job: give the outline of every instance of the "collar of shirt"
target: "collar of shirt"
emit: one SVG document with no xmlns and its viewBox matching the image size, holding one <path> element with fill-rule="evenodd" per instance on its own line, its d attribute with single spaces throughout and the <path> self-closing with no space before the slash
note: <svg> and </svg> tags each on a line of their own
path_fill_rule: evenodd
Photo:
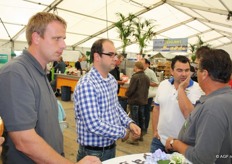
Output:
<svg viewBox="0 0 232 164">
<path fill-rule="evenodd" d="M 194 81 L 191 79 L 190 80 L 189 85 L 186 87 L 188 88 L 192 86 L 193 86 Z M 172 77 L 168 80 L 173 86 L 174 82 L 174 78 Z"/>
<path fill-rule="evenodd" d="M 43 70 L 42 66 L 40 64 L 32 55 L 28 50 L 23 50 L 23 54 L 27 57 L 27 59 L 31 61 L 32 64 L 33 62 L 33 66 L 43 75 L 46 75 L 46 70 Z"/>
<path fill-rule="evenodd" d="M 230 87 L 228 86 L 221 88 L 213 92 L 208 95 L 202 95 L 198 101 L 198 103 L 202 103 L 202 104 L 208 99 L 215 96 L 215 95 L 224 94 L 228 92 L 231 92 L 232 91 Z"/>
<path fill-rule="evenodd" d="M 94 67 L 92 67 L 90 71 L 91 76 L 93 76 L 94 80 L 95 80 L 100 83 L 102 82 L 106 82 L 112 80 L 110 79 L 114 78 L 109 72 L 107 78 L 103 78 L 96 68 Z"/>
</svg>

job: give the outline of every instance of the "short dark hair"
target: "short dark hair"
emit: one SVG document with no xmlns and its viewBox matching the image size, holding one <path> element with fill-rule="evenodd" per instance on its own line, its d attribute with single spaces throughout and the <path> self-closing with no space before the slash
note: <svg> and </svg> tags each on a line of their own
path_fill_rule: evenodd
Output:
<svg viewBox="0 0 232 164">
<path fill-rule="evenodd" d="M 145 58 L 145 63 L 150 65 L 150 61 L 149 60 Z"/>
<path fill-rule="evenodd" d="M 94 61 L 94 53 L 98 53 L 101 57 L 102 56 L 103 48 L 103 43 L 107 41 L 113 43 L 111 40 L 103 38 L 104 39 L 100 39 L 94 42 L 91 48 L 90 60 L 93 61 Z"/>
<path fill-rule="evenodd" d="M 172 57 L 171 67 L 173 71 L 174 69 L 174 67 L 177 61 L 181 62 L 182 63 L 189 63 L 189 67 L 190 65 L 190 61 L 186 56 L 180 55 L 176 55 L 173 59 Z"/>
<path fill-rule="evenodd" d="M 190 65 L 190 70 L 191 72 L 195 72 L 195 70 L 194 66 Z"/>
<path fill-rule="evenodd" d="M 200 55 L 204 53 L 205 53 L 211 49 L 207 46 L 202 46 L 197 49 L 195 55 L 196 53 L 196 58 L 199 58 Z"/>
<path fill-rule="evenodd" d="M 209 49 L 206 51 L 203 52 L 205 53 L 199 53 L 197 54 L 197 58 L 199 61 L 199 70 L 207 70 L 212 80 L 217 81 L 222 83 L 226 83 L 229 82 L 231 76 L 232 70 L 232 62 L 229 54 L 225 51 L 221 49 Z"/>
</svg>

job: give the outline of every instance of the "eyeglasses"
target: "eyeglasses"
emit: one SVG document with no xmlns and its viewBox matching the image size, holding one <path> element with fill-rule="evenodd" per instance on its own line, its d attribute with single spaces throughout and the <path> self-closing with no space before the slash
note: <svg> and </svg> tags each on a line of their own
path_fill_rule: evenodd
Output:
<svg viewBox="0 0 232 164">
<path fill-rule="evenodd" d="M 203 70 L 198 66 L 194 68 L 196 69 L 195 70 L 196 72 L 199 71 L 201 72 Z"/>
<path fill-rule="evenodd" d="M 103 53 L 100 54 L 106 55 L 112 58 L 113 58 L 118 54 L 116 53 L 111 52 L 105 53 L 101 52 Z"/>
</svg>

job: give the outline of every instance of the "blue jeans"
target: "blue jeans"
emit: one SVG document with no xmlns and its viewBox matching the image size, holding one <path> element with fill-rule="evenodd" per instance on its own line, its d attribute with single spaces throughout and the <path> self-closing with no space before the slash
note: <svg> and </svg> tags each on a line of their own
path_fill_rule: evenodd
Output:
<svg viewBox="0 0 232 164">
<path fill-rule="evenodd" d="M 97 157 L 102 161 L 109 160 L 107 159 L 115 158 L 116 152 L 116 147 L 112 148 L 113 149 L 103 150 L 91 150 L 87 149 L 84 147 L 80 145 L 79 144 L 79 149 L 77 155 L 77 162 L 81 160 L 83 158 L 88 155 L 96 156 Z"/>
<path fill-rule="evenodd" d="M 124 110 L 126 113 L 127 111 L 127 98 L 125 97 L 118 96 L 118 100 L 120 104 Z"/>
<path fill-rule="evenodd" d="M 168 151 L 165 150 L 165 146 L 162 144 L 160 140 L 154 137 L 153 137 L 150 149 L 150 152 L 153 153 L 157 150 L 159 149 L 164 152 L 168 154 L 171 154 L 175 152 L 170 150 Z"/>
<path fill-rule="evenodd" d="M 145 130 L 146 132 L 149 126 L 150 118 L 151 106 L 153 99 L 154 98 L 148 98 L 148 102 L 145 106 L 144 112 L 145 120 Z"/>
<path fill-rule="evenodd" d="M 142 132 L 144 132 L 145 128 L 145 122 L 144 111 L 144 107 L 146 106 L 142 105 L 129 105 L 131 116 L 132 120 L 135 121 L 136 124 L 140 127 Z"/>
<path fill-rule="evenodd" d="M 152 153 L 153 153 L 157 150 L 159 149 L 165 152 L 165 147 L 158 138 L 153 137 L 151 144 L 150 151 Z"/>
</svg>

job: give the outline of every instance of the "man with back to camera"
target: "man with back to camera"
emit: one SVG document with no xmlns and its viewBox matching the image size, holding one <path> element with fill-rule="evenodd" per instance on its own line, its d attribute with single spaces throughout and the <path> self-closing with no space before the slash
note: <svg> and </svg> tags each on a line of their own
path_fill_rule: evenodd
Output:
<svg viewBox="0 0 232 164">
<path fill-rule="evenodd" d="M 58 60 L 66 46 L 65 42 L 66 34 L 66 24 L 65 20 L 58 16 L 50 13 L 40 12 L 31 17 L 26 28 L 26 36 L 29 47 L 28 50 L 24 50 L 22 55 L 10 61 L 0 69 L 0 92 L 3 96 L 0 96 L 0 115 L 4 121 L 5 127 L 4 135 L 5 139 L 3 146 L 2 159 L 3 163 L 18 164 L 32 164 L 37 163 L 58 164 L 72 164 L 74 163 L 64 158 L 63 143 L 63 138 L 58 120 L 58 110 L 57 101 L 46 75 L 46 65 L 50 62 Z M 87 157 L 77 164 L 88 164 L 93 163 L 100 164 L 98 157 Z"/>
<path fill-rule="evenodd" d="M 151 107 L 153 100 L 153 99 L 155 96 L 157 88 L 159 84 L 159 82 L 156 75 L 154 71 L 149 68 L 150 66 L 150 61 L 148 59 L 144 58 L 142 58 L 141 61 L 143 63 L 144 67 L 144 72 L 148 77 L 150 81 L 150 85 L 148 95 L 148 101 L 146 105 L 145 106 L 144 112 L 145 120 L 145 135 L 147 132 L 147 130 L 149 126 L 150 118 L 150 113 L 152 106 Z"/>
<path fill-rule="evenodd" d="M 139 62 L 135 62 L 133 70 L 134 70 L 134 73 L 131 78 L 128 88 L 126 92 L 126 96 L 128 97 L 128 101 L 130 112 L 131 117 L 141 129 L 141 131 L 142 131 L 139 139 L 133 139 L 133 136 L 129 141 L 128 139 L 127 143 L 137 145 L 139 144 L 138 141 L 143 141 L 143 137 L 145 129 L 145 121 L 144 110 L 145 106 L 147 103 L 148 92 L 150 84 L 150 82 L 149 78 L 145 75 L 144 71 L 144 67 L 142 62 L 138 61 Z"/>
<path fill-rule="evenodd" d="M 190 161 L 193 163 L 209 164 L 213 163 L 218 164 L 231 164 L 232 160 L 232 112 L 231 108 L 232 104 L 232 91 L 228 83 L 231 77 L 232 69 L 232 64 L 230 56 L 227 52 L 221 49 L 211 49 L 208 47 L 203 46 L 197 50 L 196 54 L 197 72 L 198 83 L 205 93 L 197 102 L 193 111 L 185 121 L 179 134 L 178 139 L 172 136 L 166 140 L 166 149 L 168 150 L 177 151 L 185 156 Z"/>
<path fill-rule="evenodd" d="M 194 108 L 194 105 L 199 98 L 203 93 L 198 84 L 190 79 L 190 63 L 188 58 L 184 56 L 178 55 L 172 59 L 171 66 L 171 73 L 173 77 L 169 79 L 163 80 L 159 85 L 154 102 L 153 114 L 152 121 L 154 136 L 151 145 L 151 152 L 155 152 L 155 150 L 160 149 L 165 152 L 165 146 L 166 139 L 170 136 L 177 137 L 180 130 L 185 120 Z"/>
<path fill-rule="evenodd" d="M 101 161 L 104 161 L 111 158 L 115 157 L 116 149 L 115 140 L 122 138 L 127 138 L 127 132 L 130 130 L 135 137 L 140 137 L 141 131 L 139 127 L 134 123 L 132 119 L 128 117 L 126 113 L 121 106 L 118 101 L 117 92 L 117 82 L 113 76 L 109 73 L 112 68 L 115 64 L 114 58 L 116 54 L 116 50 L 114 46 L 113 42 L 108 39 L 99 39 L 92 44 L 91 51 L 91 58 L 93 62 L 93 66 L 89 72 L 84 76 L 80 79 L 75 89 L 74 96 L 75 108 L 76 124 L 78 136 L 79 149 L 77 155 L 77 161 L 78 161 L 87 155 L 95 155 L 99 157 Z"/>
</svg>

